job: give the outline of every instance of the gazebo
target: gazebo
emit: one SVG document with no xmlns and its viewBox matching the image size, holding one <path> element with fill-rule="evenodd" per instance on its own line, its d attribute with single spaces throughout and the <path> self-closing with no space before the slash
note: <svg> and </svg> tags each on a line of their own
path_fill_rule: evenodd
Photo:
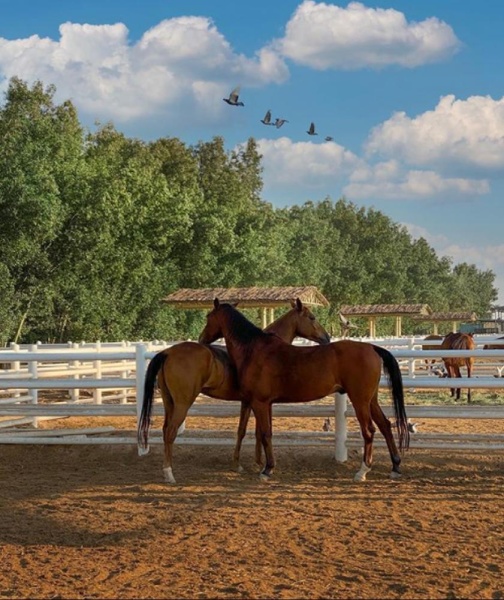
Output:
<svg viewBox="0 0 504 600">
<path fill-rule="evenodd" d="M 438 324 L 444 322 L 452 322 L 452 332 L 457 332 L 459 327 L 460 322 L 477 321 L 477 315 L 473 312 L 457 311 L 459 312 L 432 312 L 429 316 L 425 317 L 422 316 L 412 317 L 416 320 L 432 322 L 433 324 L 433 334 L 438 334 Z"/>
<path fill-rule="evenodd" d="M 162 302 L 180 309 L 209 309 L 213 307 L 214 298 L 218 298 L 220 301 L 232 303 L 238 302 L 240 308 L 258 308 L 261 316 L 261 324 L 263 328 L 273 321 L 275 308 L 284 307 L 290 307 L 291 301 L 298 298 L 309 307 L 321 306 L 325 307 L 329 306 L 329 302 L 315 286 L 298 287 L 294 286 L 285 286 L 283 287 L 258 287 L 236 288 L 208 288 L 198 289 L 182 288 L 163 298 Z"/>
<path fill-rule="evenodd" d="M 376 321 L 378 317 L 395 317 L 395 335 L 398 337 L 402 335 L 402 318 L 407 317 L 418 318 L 422 317 L 429 321 L 432 311 L 427 304 L 379 304 L 377 305 L 343 305 L 339 311 L 345 318 L 358 317 L 364 317 L 368 319 L 369 327 L 369 336 L 372 338 L 376 337 Z"/>
</svg>

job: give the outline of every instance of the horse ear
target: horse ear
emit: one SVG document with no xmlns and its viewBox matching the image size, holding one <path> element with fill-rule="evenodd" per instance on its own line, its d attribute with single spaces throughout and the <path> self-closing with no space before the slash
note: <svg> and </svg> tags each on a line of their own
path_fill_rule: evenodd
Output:
<svg viewBox="0 0 504 600">
<path fill-rule="evenodd" d="M 303 306 L 302 301 L 298 298 L 296 298 L 296 308 L 298 311 L 302 311 L 303 310 Z"/>
<path fill-rule="evenodd" d="M 233 303 L 230 305 L 236 308 L 239 304 L 239 302 L 234 302 L 236 303 Z"/>
<path fill-rule="evenodd" d="M 214 308 L 217 309 L 219 307 L 220 303 L 218 298 L 216 297 L 214 300 Z"/>
<path fill-rule="evenodd" d="M 291 300 L 290 303 L 292 308 L 296 308 L 296 302 L 293 300 Z"/>
</svg>

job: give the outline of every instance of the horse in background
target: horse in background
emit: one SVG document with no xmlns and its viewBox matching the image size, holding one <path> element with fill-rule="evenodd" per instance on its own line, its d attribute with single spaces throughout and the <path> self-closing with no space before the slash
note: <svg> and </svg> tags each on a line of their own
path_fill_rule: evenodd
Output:
<svg viewBox="0 0 504 600">
<path fill-rule="evenodd" d="M 204 345 L 194 342 L 181 342 L 156 354 L 149 363 L 146 373 L 142 406 L 137 433 L 139 455 L 147 454 L 149 450 L 148 437 L 151 420 L 156 379 L 162 397 L 165 413 L 163 429 L 164 453 L 163 473 L 166 481 L 170 483 L 176 483 L 173 473 L 173 444 L 190 408 L 200 393 L 217 399 L 239 401 L 241 397 L 235 369 L 225 348 Z M 291 304 L 292 308 L 267 327 L 266 331 L 289 344 L 297 337 L 302 337 L 320 344 L 330 344 L 330 336 L 307 307 L 297 298 Z M 251 410 L 247 403 L 242 402 L 236 444 L 233 456 L 235 466 L 240 470 L 239 458 L 242 441 L 245 435 Z M 260 439 L 256 437 L 256 460 L 260 461 Z"/>
<path fill-rule="evenodd" d="M 349 340 L 343 340 L 324 345 L 308 347 L 295 347 L 275 336 L 266 333 L 252 323 L 231 304 L 220 303 L 217 297 L 214 301 L 214 308 L 207 316 L 207 323 L 199 338 L 200 343 L 209 344 L 224 336 L 229 355 L 237 371 L 239 385 L 244 399 L 249 402 L 255 417 L 267 461 L 261 473 L 261 478 L 268 480 L 273 472 L 275 464 L 272 441 L 272 403 L 308 402 L 322 398 L 337 391 L 348 394 L 360 426 L 364 447 L 361 467 L 354 477 L 354 481 L 364 481 L 372 465 L 374 433 L 377 425 L 386 441 L 392 462 L 391 478 L 400 477 L 401 452 L 409 446 L 409 435 L 401 373 L 397 360 L 388 350 L 368 343 Z M 378 402 L 378 396 L 382 367 L 389 380 L 399 440 L 399 452 L 395 442 L 390 421 L 383 412 Z"/>
<path fill-rule="evenodd" d="M 448 350 L 471 350 L 475 348 L 475 344 L 472 333 L 468 334 L 459 332 L 452 332 L 445 336 L 440 348 Z M 443 357 L 443 361 L 449 378 L 457 377 L 461 377 L 460 367 L 465 366 L 467 370 L 467 375 L 470 379 L 474 364 L 474 357 L 451 357 L 447 358 Z M 456 395 L 456 400 L 460 400 L 461 388 L 450 388 L 452 398 Z M 471 389 L 468 388 L 467 402 L 471 403 Z"/>
<path fill-rule="evenodd" d="M 436 334 L 430 334 L 425 337 L 423 341 L 443 340 L 444 336 Z M 433 358 L 435 359 L 425 359 L 426 367 L 428 371 L 433 371 L 433 366 L 439 359 Z M 438 350 L 440 347 L 440 345 L 428 344 L 422 344 L 422 350 L 428 351 L 429 350 Z"/>
<path fill-rule="evenodd" d="M 504 344 L 497 344 L 494 343 L 490 344 L 485 344 L 483 347 L 484 350 L 500 349 L 504 349 Z M 493 376 L 497 378 L 504 377 L 504 366 L 498 367 L 500 366 L 496 366 L 496 370 L 497 372 L 498 373 Z M 496 339 L 503 340 L 504 340 L 504 336 L 502 336 Z"/>
</svg>

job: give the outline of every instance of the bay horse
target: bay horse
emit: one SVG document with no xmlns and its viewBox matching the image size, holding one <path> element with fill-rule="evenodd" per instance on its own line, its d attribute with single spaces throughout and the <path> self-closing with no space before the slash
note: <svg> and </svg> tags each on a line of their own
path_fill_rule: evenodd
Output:
<svg viewBox="0 0 504 600">
<path fill-rule="evenodd" d="M 236 401 L 242 399 L 234 367 L 225 348 L 204 345 L 194 342 L 182 342 L 157 353 L 150 362 L 146 372 L 142 407 L 137 432 L 139 455 L 147 454 L 149 450 L 148 441 L 156 380 L 161 393 L 165 414 L 163 429 L 164 453 L 163 471 L 165 480 L 169 483 L 176 483 L 172 467 L 173 447 L 179 428 L 183 423 L 190 408 L 199 394 L 204 394 L 213 398 Z M 292 308 L 267 327 L 266 331 L 289 344 L 297 337 L 302 337 L 321 344 L 330 344 L 330 336 L 307 307 L 298 298 L 290 303 Z M 251 409 L 247 402 L 242 402 L 235 449 L 233 455 L 233 461 L 238 471 L 242 470 L 239 461 L 241 447 L 246 431 Z M 261 442 L 256 428 L 256 460 L 259 464 L 261 458 Z"/>
<path fill-rule="evenodd" d="M 362 465 L 354 477 L 355 481 L 364 481 L 372 463 L 372 446 L 376 424 L 385 438 L 392 462 L 391 478 L 400 477 L 401 454 L 410 444 L 401 373 L 397 360 L 388 350 L 368 343 L 346 340 L 337 341 L 323 346 L 295 347 L 257 327 L 231 304 L 221 303 L 215 297 L 213 310 L 208 313 L 206 325 L 199 338 L 200 343 L 208 344 L 224 336 L 230 358 L 236 367 L 238 382 L 244 399 L 249 402 L 254 414 L 266 457 L 266 462 L 260 478 L 268 480 L 273 472 L 275 464 L 272 441 L 272 403 L 305 402 L 316 400 L 337 391 L 347 393 L 355 410 L 364 442 Z M 378 393 L 382 367 L 388 376 L 399 439 L 399 452 L 394 439 L 391 424 L 378 403 Z"/>
<path fill-rule="evenodd" d="M 472 333 L 467 334 L 459 332 L 452 332 L 445 336 L 440 348 L 450 350 L 471 350 L 475 348 L 475 344 Z M 461 377 L 460 367 L 465 366 L 467 370 L 467 375 L 470 379 L 474 364 L 474 357 L 451 357 L 447 358 L 442 358 L 449 378 L 457 377 Z M 456 396 L 456 400 L 459 400 L 461 395 L 461 388 L 450 388 L 451 397 Z M 468 388 L 467 402 L 471 403 L 471 389 Z"/>
<path fill-rule="evenodd" d="M 437 341 L 443 340 L 444 336 L 436 334 L 432 334 L 425 336 L 424 341 L 435 340 L 439 340 Z M 422 350 L 438 350 L 440 347 L 440 345 L 428 344 L 422 344 Z M 435 359 L 425 359 L 425 364 L 428 366 L 426 367 L 428 371 L 432 370 L 432 366 L 436 363 L 438 359 L 434 358 Z"/>
</svg>

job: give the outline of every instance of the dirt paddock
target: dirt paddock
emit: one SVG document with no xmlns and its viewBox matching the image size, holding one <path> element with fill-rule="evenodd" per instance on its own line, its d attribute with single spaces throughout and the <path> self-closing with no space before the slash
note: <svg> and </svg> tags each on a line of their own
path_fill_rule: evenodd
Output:
<svg viewBox="0 0 504 600">
<path fill-rule="evenodd" d="M 335 463 L 331 447 L 276 447 L 277 466 L 272 482 L 260 483 L 253 461 L 253 447 L 244 447 L 244 474 L 231 470 L 231 447 L 176 446 L 174 471 L 178 483 L 172 487 L 161 482 L 162 447 L 156 444 L 148 455 L 139 459 L 135 446 L 1 446 L 0 451 L 0 562 L 0 598 L 344 598 L 504 598 L 504 463 L 502 453 L 411 450 L 405 454 L 402 480 L 389 480 L 390 461 L 385 449 L 376 449 L 373 469 L 366 483 L 354 483 L 352 478 L 360 463 L 359 452 L 352 450 L 347 463 Z M 474 432 L 503 431 L 500 423 L 471 422 Z"/>
</svg>

